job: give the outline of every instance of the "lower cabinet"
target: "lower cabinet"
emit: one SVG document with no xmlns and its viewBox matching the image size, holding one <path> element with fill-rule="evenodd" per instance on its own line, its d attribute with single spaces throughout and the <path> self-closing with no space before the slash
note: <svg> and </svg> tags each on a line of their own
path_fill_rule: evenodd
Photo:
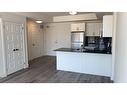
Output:
<svg viewBox="0 0 127 95">
<path fill-rule="evenodd" d="M 82 72 L 88 74 L 100 75 L 105 76 L 111 76 L 111 62 L 112 64 L 111 57 L 112 59 L 111 55 L 107 54 L 100 54 L 86 53 L 88 54 L 83 54 L 85 55 L 84 58 L 86 60 L 82 60 L 84 61 L 82 65 Z"/>
<path fill-rule="evenodd" d="M 83 61 L 82 60 L 83 56 L 79 53 L 73 53 L 73 54 L 69 52 L 57 52 L 57 70 L 62 70 L 76 72 L 82 72 L 82 67 Z M 81 57 L 76 57 L 79 56 Z"/>
<path fill-rule="evenodd" d="M 81 73 L 90 74 L 97 75 L 106 76 L 110 77 L 111 75 L 111 71 L 112 59 L 112 55 L 108 54 L 100 54 L 88 53 L 84 53 L 68 52 L 59 52 L 58 50 L 57 55 L 57 70 L 62 70 L 66 71 L 77 72 Z"/>
</svg>

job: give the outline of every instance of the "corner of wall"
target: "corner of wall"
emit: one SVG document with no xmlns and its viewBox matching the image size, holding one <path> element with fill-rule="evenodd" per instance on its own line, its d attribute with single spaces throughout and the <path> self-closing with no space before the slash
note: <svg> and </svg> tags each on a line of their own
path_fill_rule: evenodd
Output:
<svg viewBox="0 0 127 95">
<path fill-rule="evenodd" d="M 111 80 L 114 80 L 114 72 L 115 58 L 115 50 L 116 46 L 115 48 L 116 44 L 116 27 L 117 17 L 117 13 L 115 11 L 113 14 L 113 25 L 114 23 L 113 27 L 113 31 L 112 44 L 112 67 Z"/>
</svg>

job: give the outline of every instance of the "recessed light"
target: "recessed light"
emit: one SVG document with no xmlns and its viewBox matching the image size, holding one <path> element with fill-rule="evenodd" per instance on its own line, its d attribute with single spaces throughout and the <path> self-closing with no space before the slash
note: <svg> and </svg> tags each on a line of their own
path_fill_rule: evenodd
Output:
<svg viewBox="0 0 127 95">
<path fill-rule="evenodd" d="M 76 15 L 78 13 L 76 11 L 72 11 L 68 13 L 71 15 Z"/>
<path fill-rule="evenodd" d="M 36 20 L 36 23 L 42 23 L 44 21 L 38 20 Z"/>
</svg>

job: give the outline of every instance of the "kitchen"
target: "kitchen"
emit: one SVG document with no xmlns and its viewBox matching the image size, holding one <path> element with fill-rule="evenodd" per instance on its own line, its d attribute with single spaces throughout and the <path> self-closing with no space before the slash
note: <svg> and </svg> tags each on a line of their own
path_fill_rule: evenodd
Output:
<svg viewBox="0 0 127 95">
<path fill-rule="evenodd" d="M 68 71 L 77 72 L 81 73 L 99 75 L 104 76 L 111 77 L 112 65 L 112 46 L 111 48 L 112 40 L 112 32 L 113 26 L 112 28 L 113 22 L 113 15 L 104 15 L 103 17 L 103 21 L 97 22 L 98 21 L 93 21 L 82 23 L 75 23 L 71 24 L 71 48 L 61 48 L 54 50 L 56 51 L 57 61 L 57 70 L 61 70 Z"/>
<path fill-rule="evenodd" d="M 18 48 L 18 44 L 16 50 L 11 47 L 14 53 L 15 54 L 19 53 L 24 54 L 24 58 L 19 58 L 23 64 L 15 68 L 16 62 L 9 67 L 11 72 L 6 73 L 6 68 L 7 68 L 5 64 L 1 64 L 1 68 L 4 67 L 1 75 L 2 77 L 11 76 L 15 76 L 12 78 L 13 82 L 49 82 L 50 80 L 58 82 L 58 81 L 54 79 L 57 76 L 61 82 L 65 82 L 65 77 L 68 83 L 70 77 L 75 76 L 70 82 L 79 82 L 80 77 L 84 75 L 82 82 L 113 82 L 114 78 L 114 69 L 115 57 L 116 57 L 115 53 L 117 48 L 115 47 L 116 43 L 115 29 L 116 27 L 116 13 L 108 12 L 79 12 L 75 15 L 70 15 L 69 12 L 48 12 L 36 13 L 31 13 L 4 13 L 3 17 L 10 15 L 9 16 L 15 17 L 15 19 L 11 19 L 17 21 L 17 23 L 21 22 L 20 26 L 25 30 L 23 38 L 25 40 L 19 39 L 23 41 L 21 50 Z M 36 14 L 40 18 L 43 14 L 43 18 L 45 17 L 44 22 L 38 23 L 37 20 L 39 19 L 32 18 L 34 14 Z M 12 24 L 7 22 L 5 28 L 7 32 L 9 32 L 8 27 L 13 28 L 14 22 L 11 27 L 8 25 Z M 18 72 L 25 72 L 21 74 L 17 76 Z M 4 20 L 1 19 L 1 22 L 10 18 L 4 18 Z M 19 77 L 18 80 L 15 80 L 15 77 Z M 8 82 L 12 82 L 11 79 L 8 79 Z M 4 59 L 4 57 L 2 62 L 6 62 Z M 8 37 L 9 33 L 6 33 Z M 95 80 L 99 78 L 99 81 Z M 109 81 L 105 81 L 106 78 Z M 10 43 L 9 41 L 5 43 Z M 10 62 L 8 60 L 8 65 Z M 47 18 L 45 15 L 47 14 Z M 13 70 L 12 68 L 11 66 L 13 66 Z M 28 70 L 29 71 L 23 71 Z M 27 55 L 28 52 L 28 57 Z M 20 60 L 15 60 L 18 61 Z M 28 63 L 29 60 L 29 65 Z M 95 78 L 92 77 L 97 77 Z"/>
<path fill-rule="evenodd" d="M 57 59 L 56 66 L 56 70 L 61 71 L 68 71 L 77 73 L 81 73 L 109 77 L 111 78 L 112 74 L 111 75 L 112 65 L 112 54 L 111 50 L 112 34 L 112 28 L 109 30 L 105 30 L 105 33 L 103 31 L 103 27 L 108 28 L 109 29 L 111 24 L 112 27 L 113 22 L 113 13 L 98 13 L 96 14 L 101 14 L 100 17 L 98 15 L 97 17 L 95 13 L 90 13 L 82 14 L 84 13 L 75 15 L 59 16 L 54 16 L 53 18 L 53 22 L 43 24 L 43 30 L 42 28 L 43 33 L 43 37 L 44 43 L 43 47 L 44 49 L 43 54 L 45 55 L 56 56 L 56 61 Z M 75 45 L 73 42 L 73 36 L 71 36 L 79 33 L 81 33 L 81 34 L 78 39 L 76 40 L 81 39 L 81 45 L 79 42 L 79 45 Z M 105 25 L 110 25 L 108 27 L 103 26 L 104 21 L 105 21 Z M 35 48 L 36 52 L 40 49 L 39 48 Z M 106 22 L 106 21 L 110 21 L 111 22 Z M 110 33 L 106 33 L 107 31 Z M 37 44 L 35 43 L 34 43 L 35 45 Z M 105 18 L 104 20 L 102 19 Z M 110 19 L 112 20 L 107 20 Z M 76 43 L 77 44 L 78 40 Z M 78 17 L 78 21 L 77 19 Z"/>
<path fill-rule="evenodd" d="M 13 95 L 22 94 L 41 95 L 45 94 L 52 95 L 69 95 L 85 95 L 100 95 L 104 94 L 109 95 L 126 94 L 127 73 L 127 14 L 126 1 L 118 0 L 52 0 L 31 0 L 33 1 L 25 0 L 14 0 L 13 2 L 10 0 L 2 0 L 0 8 L 0 84 L 1 94 L 5 95 L 9 95 L 13 93 Z M 81 15 L 93 14 L 93 12 L 96 16 L 89 18 L 86 15 L 84 19 Z M 81 17 L 75 19 L 73 16 L 77 16 L 80 15 Z M 107 16 L 113 16 L 113 25 L 112 22 L 112 18 Z M 80 27 L 73 30 L 72 27 Z M 104 24 L 104 16 L 106 20 Z M 105 29 L 104 27 L 109 27 Z M 80 30 L 81 27 L 83 30 Z"/>
</svg>

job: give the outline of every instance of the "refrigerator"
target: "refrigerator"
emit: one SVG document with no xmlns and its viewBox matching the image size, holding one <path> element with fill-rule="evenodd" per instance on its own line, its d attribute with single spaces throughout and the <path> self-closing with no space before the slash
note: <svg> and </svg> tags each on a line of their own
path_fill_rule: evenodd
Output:
<svg viewBox="0 0 127 95">
<path fill-rule="evenodd" d="M 71 48 L 74 49 L 82 49 L 83 48 L 85 43 L 84 44 L 85 40 L 85 32 L 83 31 L 79 32 L 79 31 L 75 32 L 71 32 Z"/>
</svg>

